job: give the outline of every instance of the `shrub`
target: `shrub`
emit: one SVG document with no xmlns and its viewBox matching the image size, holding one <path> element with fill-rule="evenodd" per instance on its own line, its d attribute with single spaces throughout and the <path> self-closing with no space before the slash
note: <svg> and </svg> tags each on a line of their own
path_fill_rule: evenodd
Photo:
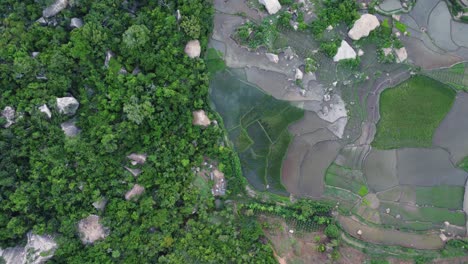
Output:
<svg viewBox="0 0 468 264">
<path fill-rule="evenodd" d="M 334 224 L 331 224 L 327 226 L 324 232 L 327 237 L 331 239 L 334 239 L 339 237 L 340 233 L 340 231 L 338 227 Z"/>
</svg>

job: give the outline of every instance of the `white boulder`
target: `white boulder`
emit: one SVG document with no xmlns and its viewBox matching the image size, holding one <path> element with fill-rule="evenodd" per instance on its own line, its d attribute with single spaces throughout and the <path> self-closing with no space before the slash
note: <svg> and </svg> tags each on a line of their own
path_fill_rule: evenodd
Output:
<svg viewBox="0 0 468 264">
<path fill-rule="evenodd" d="M 58 0 L 53 3 L 53 4 L 49 6 L 45 9 L 43 11 L 43 17 L 46 18 L 54 16 L 67 7 L 68 3 L 68 0 Z"/>
<path fill-rule="evenodd" d="M 138 184 L 135 184 L 132 189 L 128 191 L 125 195 L 125 198 L 127 201 L 142 194 L 144 192 L 145 188 L 142 186 Z"/>
<path fill-rule="evenodd" d="M 271 53 L 265 53 L 266 56 L 269 61 L 273 63 L 277 63 L 279 62 L 279 58 L 278 55 Z"/>
<path fill-rule="evenodd" d="M 100 210 L 104 210 L 105 207 L 107 203 L 107 199 L 102 197 L 101 199 L 100 197 L 100 199 L 96 201 L 92 204 L 95 209 Z"/>
<path fill-rule="evenodd" d="M 404 62 L 407 58 L 408 56 L 407 51 L 405 47 L 403 47 L 399 49 L 395 49 L 394 51 L 396 55 L 396 61 L 399 63 Z"/>
<path fill-rule="evenodd" d="M 383 48 L 382 51 L 383 51 L 385 56 L 389 56 L 392 52 L 392 49 L 390 48 Z"/>
<path fill-rule="evenodd" d="M 303 78 L 303 73 L 298 67 L 295 72 L 295 80 L 302 80 Z"/>
<path fill-rule="evenodd" d="M 364 55 L 364 51 L 361 49 L 359 49 L 357 55 L 359 56 L 363 56 Z"/>
<path fill-rule="evenodd" d="M 95 215 L 89 215 L 88 217 L 83 219 L 79 221 L 78 226 L 78 230 L 80 234 L 81 241 L 85 244 L 91 244 L 98 240 L 104 239 L 107 235 L 107 233 L 105 229 L 100 222 L 100 220 L 99 216 Z"/>
<path fill-rule="evenodd" d="M 371 31 L 377 28 L 380 24 L 376 16 L 371 14 L 363 14 L 354 24 L 352 28 L 348 33 L 349 37 L 354 40 L 358 40 L 363 37 L 367 37 Z"/>
<path fill-rule="evenodd" d="M 210 119 L 209 119 L 204 110 L 198 110 L 192 112 L 193 118 L 192 124 L 194 125 L 206 127 L 211 123 Z"/>
<path fill-rule="evenodd" d="M 27 243 L 25 247 L 21 247 L 17 246 L 12 248 L 0 249 L 0 259 L 4 260 L 6 264 L 39 264 L 47 262 L 51 258 L 52 258 L 57 247 L 57 244 L 50 235 L 37 235 L 30 232 L 27 235 Z"/>
<path fill-rule="evenodd" d="M 281 8 L 281 5 L 278 0 L 259 0 L 259 3 L 265 6 L 265 7 L 270 15 L 277 13 Z"/>
<path fill-rule="evenodd" d="M 46 104 L 42 104 L 44 105 L 38 107 L 39 111 L 43 113 L 50 119 L 52 116 L 52 114 L 50 110 Z"/>
<path fill-rule="evenodd" d="M 126 157 L 131 160 L 133 165 L 140 164 L 142 165 L 143 164 L 146 162 L 147 155 L 146 154 L 142 154 L 132 153 Z"/>
<path fill-rule="evenodd" d="M 70 23 L 70 27 L 73 28 L 81 28 L 83 25 L 83 21 L 79 18 L 72 18 Z"/>
<path fill-rule="evenodd" d="M 9 106 L 7 106 L 4 109 L 3 111 L 2 109 L 1 116 L 6 120 L 6 124 L 3 126 L 6 128 L 10 127 L 11 125 L 15 123 L 15 116 L 16 112 L 14 108 Z"/>
<path fill-rule="evenodd" d="M 333 58 L 333 59 L 335 62 L 346 59 L 355 59 L 356 57 L 356 53 L 352 47 L 344 40 L 342 40 L 341 45 L 338 49 L 337 53 L 336 54 Z"/>
<path fill-rule="evenodd" d="M 193 58 L 197 58 L 199 57 L 201 53 L 201 49 L 200 42 L 197 40 L 190 40 L 186 45 L 184 50 L 188 57 Z"/>
<path fill-rule="evenodd" d="M 74 115 L 79 106 L 79 102 L 73 97 L 64 97 L 60 98 L 56 98 L 56 99 L 57 106 L 59 113 L 69 115 Z"/>
<path fill-rule="evenodd" d="M 330 31 L 334 29 L 332 25 L 330 25 L 325 29 L 328 31 Z"/>
</svg>

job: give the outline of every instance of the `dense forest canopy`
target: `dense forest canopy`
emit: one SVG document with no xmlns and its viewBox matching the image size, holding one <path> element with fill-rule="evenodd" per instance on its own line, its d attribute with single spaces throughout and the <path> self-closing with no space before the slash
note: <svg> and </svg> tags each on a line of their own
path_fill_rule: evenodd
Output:
<svg viewBox="0 0 468 264">
<path fill-rule="evenodd" d="M 59 244 L 51 263 L 236 263 L 275 262 L 270 247 L 259 242 L 263 233 L 254 219 L 235 214 L 232 203 L 226 202 L 224 209 L 216 209 L 212 195 L 202 196 L 202 191 L 193 184 L 196 176 L 193 170 L 207 158 L 217 161 L 229 184 L 228 197 L 241 190 L 242 183 L 234 154 L 230 148 L 224 147 L 222 126 L 212 125 L 205 128 L 192 125 L 192 110 L 204 109 L 212 119 L 216 119 L 215 113 L 210 112 L 207 97 L 209 77 L 203 59 L 192 59 L 184 54 L 184 45 L 197 37 L 205 50 L 212 20 L 212 2 L 207 0 L 150 1 L 118 0 L 70 0 L 67 8 L 47 20 L 47 26 L 36 21 L 42 17 L 42 11 L 54 1 L 6 0 L 0 2 L 1 23 L 0 28 L 0 109 L 10 106 L 16 110 L 16 121 L 8 128 L 0 128 L 0 248 L 13 246 L 23 241 L 29 231 L 54 235 Z M 102 223 L 108 230 L 108 237 L 91 245 L 83 245 L 77 232 L 77 223 L 92 214 L 99 215 Z M 57 112 L 56 97 L 73 96 L 81 103 L 73 119 L 81 132 L 75 137 L 67 137 L 59 125 L 72 117 Z M 134 152 L 148 154 L 147 161 L 141 167 L 142 173 L 136 178 L 123 168 L 130 163 L 126 156 Z M 123 195 L 136 184 L 143 186 L 146 190 L 137 200 L 126 201 Z M 104 197 L 108 201 L 104 210 L 96 210 L 91 204 Z M 48 119 L 38 108 L 45 103 L 51 109 L 52 118 Z M 70 28 L 70 20 L 75 17 L 83 20 L 82 28 Z M 106 68 L 105 63 L 108 54 L 113 54 Z M 177 19 L 178 9 L 182 18 Z"/>
</svg>

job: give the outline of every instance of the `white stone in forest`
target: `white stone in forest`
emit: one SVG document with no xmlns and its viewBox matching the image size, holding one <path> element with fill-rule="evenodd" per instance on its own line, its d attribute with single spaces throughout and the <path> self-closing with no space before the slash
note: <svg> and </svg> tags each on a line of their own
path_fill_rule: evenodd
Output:
<svg viewBox="0 0 468 264">
<path fill-rule="evenodd" d="M 200 56 L 201 52 L 201 48 L 199 40 L 190 40 L 186 45 L 184 50 L 188 57 L 192 58 L 196 58 Z"/>
<path fill-rule="evenodd" d="M 138 184 L 135 184 L 132 188 L 132 189 L 128 191 L 125 195 L 125 198 L 127 201 L 140 195 L 144 192 L 145 188 L 142 186 Z"/>
<path fill-rule="evenodd" d="M 356 53 L 352 47 L 344 40 L 342 40 L 341 44 L 336 54 L 333 58 L 334 61 L 337 62 L 341 60 L 348 59 L 355 59 L 356 57 Z"/>
<path fill-rule="evenodd" d="M 96 241 L 104 239 L 107 235 L 107 233 L 105 229 L 100 222 L 100 217 L 96 215 L 89 215 L 88 217 L 83 219 L 79 221 L 78 226 L 78 230 L 80 234 L 81 241 L 85 244 L 91 244 L 95 242 Z"/>
<path fill-rule="evenodd" d="M 265 7 L 270 15 L 273 14 L 277 13 L 281 8 L 281 5 L 278 0 L 259 0 L 259 3 L 265 6 Z"/>
<path fill-rule="evenodd" d="M 279 58 L 278 55 L 271 53 L 265 53 L 265 54 L 267 58 L 270 62 L 277 63 L 279 62 Z"/>
<path fill-rule="evenodd" d="M 10 127 L 11 125 L 15 123 L 15 118 L 16 112 L 14 108 L 9 106 L 6 106 L 2 112 L 1 111 L 1 116 L 6 120 L 6 124 L 3 126 L 6 128 Z"/>
<path fill-rule="evenodd" d="M 399 63 L 404 62 L 407 58 L 408 57 L 406 48 L 405 47 L 401 47 L 403 48 L 397 49 L 394 50 L 397 58 L 396 59 L 397 62 Z"/>
<path fill-rule="evenodd" d="M 210 119 L 209 119 L 204 110 L 197 110 L 192 113 L 193 117 L 193 119 L 192 124 L 194 125 L 206 127 L 211 123 Z"/>
<path fill-rule="evenodd" d="M 59 113 L 68 115 L 72 115 L 75 114 L 79 106 L 79 102 L 73 97 L 63 97 L 59 98 L 56 98 L 57 106 Z"/>
<path fill-rule="evenodd" d="M 364 14 L 355 22 L 352 28 L 348 33 L 349 37 L 354 40 L 358 40 L 369 35 L 371 31 L 377 28 L 380 24 L 376 16 L 371 14 Z"/>
<path fill-rule="evenodd" d="M 302 80 L 303 78 L 303 73 L 298 67 L 295 72 L 295 80 Z"/>
<path fill-rule="evenodd" d="M 79 18 L 72 18 L 70 23 L 70 27 L 73 28 L 81 28 L 83 25 L 83 21 Z"/>
<path fill-rule="evenodd" d="M 43 11 L 43 17 L 46 18 L 51 17 L 56 15 L 61 11 L 66 8 L 68 4 L 68 0 L 57 0 L 51 5 L 45 9 Z"/>
<path fill-rule="evenodd" d="M 39 111 L 43 113 L 50 119 L 52 116 L 52 114 L 50 110 L 46 104 L 41 105 L 43 106 L 38 107 Z"/>
</svg>

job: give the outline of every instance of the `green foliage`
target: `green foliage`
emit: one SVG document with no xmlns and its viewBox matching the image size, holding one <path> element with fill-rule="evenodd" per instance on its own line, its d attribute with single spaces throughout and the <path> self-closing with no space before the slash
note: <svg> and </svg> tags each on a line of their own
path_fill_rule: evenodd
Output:
<svg viewBox="0 0 468 264">
<path fill-rule="evenodd" d="M 456 165 L 466 171 L 468 171 L 468 156 L 466 157 L 461 161 Z"/>
<path fill-rule="evenodd" d="M 370 264 L 389 264 L 389 261 L 385 259 L 381 258 L 377 258 L 379 259 L 372 259 L 370 262 Z"/>
<path fill-rule="evenodd" d="M 8 129 L 0 128 L 0 248 L 14 246 L 22 242 L 29 231 L 54 234 L 59 245 L 51 263 L 216 263 L 237 262 L 250 263 L 274 261 L 271 248 L 260 243 L 261 233 L 257 223 L 238 216 L 233 205 L 215 211 L 213 196 L 197 184 L 192 166 L 200 166 L 206 156 L 218 162 L 228 181 L 228 193 L 242 194 L 246 180 L 241 175 L 238 157 L 231 149 L 221 145 L 225 133 L 222 125 L 203 128 L 192 125 L 192 110 L 203 109 L 212 117 L 207 97 L 209 80 L 207 65 L 203 59 L 189 59 L 183 52 L 188 40 L 198 36 L 203 48 L 207 46 L 213 11 L 212 2 L 202 0 L 160 1 L 144 1 L 135 6 L 133 1 L 74 1 L 74 5 L 55 16 L 58 25 L 45 27 L 35 23 L 42 11 L 44 1 L 7 1 L 1 1 L 2 26 L 0 41 L 0 107 L 12 106 L 25 115 Z M 108 237 L 89 246 L 83 245 L 77 235 L 77 221 L 91 214 L 99 214 L 103 224 L 110 231 Z M 81 104 L 75 117 L 81 133 L 76 137 L 66 138 L 59 125 L 71 118 L 55 112 L 55 98 L 72 94 Z M 148 157 L 138 178 L 132 176 L 122 167 L 131 165 L 126 156 L 132 152 L 147 153 Z M 133 201 L 126 201 L 123 196 L 136 182 L 146 188 L 144 194 Z M 69 31 L 69 17 L 82 17 L 86 23 L 83 27 Z M 97 211 L 91 204 L 104 196 L 109 201 L 104 211 Z M 52 117 L 49 121 L 36 109 L 45 102 L 52 111 Z M 174 15 L 178 8 L 182 14 L 192 14 L 179 24 Z M 103 66 L 107 50 L 115 53 L 107 67 Z M 129 72 L 138 67 L 140 74 L 119 74 L 121 67 Z M 45 75 L 48 80 L 37 80 L 38 73 Z M 41 54 L 33 59 L 30 54 L 38 50 Z"/>
<path fill-rule="evenodd" d="M 246 45 L 252 49 L 256 49 L 260 47 L 265 47 L 268 49 L 270 49 L 273 43 L 276 38 L 278 33 L 275 24 L 271 23 L 269 19 L 264 19 L 260 24 L 256 24 L 252 22 L 247 22 L 241 26 L 237 29 L 234 37 L 239 41 L 241 45 Z"/>
<path fill-rule="evenodd" d="M 324 6 L 320 7 L 316 7 L 319 11 L 317 15 L 319 17 L 311 23 L 311 28 L 312 32 L 316 37 L 321 38 L 325 29 L 330 25 L 335 26 L 340 23 L 344 23 L 348 26 L 351 26 L 360 16 L 358 12 L 358 5 L 356 1 L 352 0 L 334 1 L 336 0 L 324 0 L 319 2 Z"/>
<path fill-rule="evenodd" d="M 380 149 L 388 149 L 406 147 L 430 147 L 432 144 L 432 137 L 433 133 L 450 109 L 455 98 L 455 92 L 450 88 L 439 82 L 424 76 L 416 76 L 394 88 L 386 90 L 381 94 L 380 105 L 381 118 L 377 125 L 377 131 L 373 146 Z"/>
<path fill-rule="evenodd" d="M 293 2 L 293 0 L 279 0 L 280 4 L 283 5 L 291 5 Z"/>
<path fill-rule="evenodd" d="M 325 42 L 321 42 L 320 45 L 320 50 L 326 54 L 327 56 L 331 57 L 335 56 L 340 45 L 341 41 L 341 40 L 338 39 L 334 41 Z"/>
<path fill-rule="evenodd" d="M 339 237 L 340 233 L 340 231 L 338 227 L 334 224 L 330 224 L 325 228 L 324 232 L 327 237 L 331 239 L 335 239 Z"/>
<path fill-rule="evenodd" d="M 366 196 L 369 192 L 367 186 L 363 185 L 362 185 L 359 190 L 358 193 L 358 195 L 362 197 Z"/>
<path fill-rule="evenodd" d="M 402 33 L 406 32 L 407 28 L 407 26 L 403 23 L 399 21 L 395 21 L 395 28 L 396 28 Z"/>
<path fill-rule="evenodd" d="M 206 65 L 208 72 L 212 74 L 216 73 L 216 72 L 224 70 L 226 67 L 225 63 L 222 56 L 223 56 L 221 52 L 213 48 L 208 48 L 205 57 Z"/>
<path fill-rule="evenodd" d="M 307 73 L 311 72 L 315 72 L 317 70 L 318 66 L 318 65 L 317 61 L 313 58 L 306 58 L 305 61 L 305 72 Z"/>
<path fill-rule="evenodd" d="M 339 61 L 339 65 L 343 67 L 351 70 L 355 70 L 359 68 L 360 62 L 360 58 L 358 57 L 354 59 L 349 59 L 341 60 Z"/>
<path fill-rule="evenodd" d="M 292 28 L 290 24 L 290 20 L 292 19 L 292 14 L 288 12 L 284 12 L 280 13 L 277 23 L 279 28 L 286 29 L 290 29 Z"/>
</svg>

